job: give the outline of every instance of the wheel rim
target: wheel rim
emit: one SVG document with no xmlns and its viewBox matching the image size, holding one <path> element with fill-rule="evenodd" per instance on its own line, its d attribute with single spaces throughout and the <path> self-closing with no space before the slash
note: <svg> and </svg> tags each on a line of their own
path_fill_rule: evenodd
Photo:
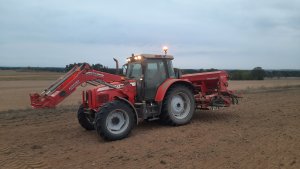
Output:
<svg viewBox="0 0 300 169">
<path fill-rule="evenodd" d="M 171 112 L 174 117 L 178 119 L 183 119 L 187 117 L 189 115 L 191 107 L 191 103 L 190 99 L 187 94 L 183 93 L 179 93 L 175 95 L 171 98 L 171 105 L 170 103 Z"/>
<path fill-rule="evenodd" d="M 129 124 L 129 117 L 127 113 L 123 110 L 117 109 L 118 110 L 111 111 L 108 115 L 106 120 L 106 124 L 107 128 L 111 133 L 115 134 L 119 134 L 125 131 L 127 128 Z"/>
</svg>

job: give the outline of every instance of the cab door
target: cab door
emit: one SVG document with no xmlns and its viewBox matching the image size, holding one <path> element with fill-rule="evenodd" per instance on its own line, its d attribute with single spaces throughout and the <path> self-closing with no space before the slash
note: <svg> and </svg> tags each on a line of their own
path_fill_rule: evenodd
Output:
<svg viewBox="0 0 300 169">
<path fill-rule="evenodd" d="M 145 64 L 145 76 L 144 80 L 145 86 L 145 100 L 150 100 L 154 99 L 157 90 L 160 85 L 165 81 L 167 77 L 166 70 L 163 60 L 153 59 L 149 59 Z"/>
</svg>

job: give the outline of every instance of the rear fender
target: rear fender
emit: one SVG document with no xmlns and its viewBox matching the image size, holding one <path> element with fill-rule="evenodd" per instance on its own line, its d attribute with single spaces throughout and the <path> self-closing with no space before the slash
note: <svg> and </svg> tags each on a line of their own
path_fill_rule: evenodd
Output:
<svg viewBox="0 0 300 169">
<path fill-rule="evenodd" d="M 134 106 L 130 101 L 125 98 L 119 96 L 115 96 L 115 99 L 126 103 L 127 104 L 132 108 L 135 114 L 136 122 L 137 125 L 138 123 L 138 114 Z"/>
<path fill-rule="evenodd" d="M 194 88 L 194 87 L 190 81 L 183 79 L 167 79 L 165 82 L 160 85 L 158 89 L 155 97 L 155 101 L 158 102 L 162 102 L 169 88 L 175 85 L 180 84 L 186 85 L 192 88 L 193 90 Z"/>
</svg>

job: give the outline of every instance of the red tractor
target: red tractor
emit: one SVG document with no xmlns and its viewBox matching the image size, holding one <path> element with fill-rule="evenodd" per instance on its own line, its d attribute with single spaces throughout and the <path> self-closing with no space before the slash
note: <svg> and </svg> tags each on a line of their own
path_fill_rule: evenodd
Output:
<svg viewBox="0 0 300 169">
<path fill-rule="evenodd" d="M 106 140 L 117 140 L 125 138 L 130 132 L 135 125 L 144 120 L 159 120 L 167 124 L 174 125 L 183 125 L 189 123 L 196 109 L 212 109 L 222 107 L 227 107 L 238 102 L 238 96 L 228 89 L 228 74 L 224 71 L 220 71 L 181 75 L 180 69 L 173 69 L 172 62 L 174 56 L 168 55 L 158 55 L 143 54 L 139 55 L 133 55 L 127 59 L 127 63 L 123 67 L 123 75 L 116 75 L 94 70 L 86 63 L 75 67 L 55 82 L 47 89 L 40 94 L 35 93 L 30 95 L 32 108 L 49 108 L 54 107 L 68 96 L 75 91 L 78 86 L 85 83 L 95 86 L 94 88 L 82 92 L 82 102 L 77 114 L 78 120 L 81 126 L 87 130 L 92 130 L 96 129 L 97 133 Z"/>
</svg>

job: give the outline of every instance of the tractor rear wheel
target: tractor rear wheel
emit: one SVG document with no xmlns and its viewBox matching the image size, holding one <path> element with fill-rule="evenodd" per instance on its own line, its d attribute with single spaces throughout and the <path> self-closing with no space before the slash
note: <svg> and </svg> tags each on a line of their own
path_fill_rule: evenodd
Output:
<svg viewBox="0 0 300 169">
<path fill-rule="evenodd" d="M 95 120 L 95 127 L 98 134 L 98 135 L 106 140 L 119 140 L 124 138 L 128 136 L 132 129 L 135 123 L 134 117 L 134 113 L 131 107 L 127 104 L 121 101 L 116 100 L 114 101 L 109 103 L 103 106 L 100 110 L 96 115 Z"/>
<path fill-rule="evenodd" d="M 78 110 L 77 115 L 78 121 L 81 126 L 87 130 L 93 130 L 95 129 L 94 125 L 95 115 L 94 113 L 87 112 L 86 113 L 84 108 L 83 105 L 81 105 Z"/>
<path fill-rule="evenodd" d="M 162 122 L 172 125 L 183 125 L 189 123 L 191 119 L 193 116 L 195 109 L 195 102 L 193 94 L 191 90 L 187 87 L 182 85 L 171 87 L 167 93 L 163 102 L 162 112 L 160 116 Z"/>
</svg>

